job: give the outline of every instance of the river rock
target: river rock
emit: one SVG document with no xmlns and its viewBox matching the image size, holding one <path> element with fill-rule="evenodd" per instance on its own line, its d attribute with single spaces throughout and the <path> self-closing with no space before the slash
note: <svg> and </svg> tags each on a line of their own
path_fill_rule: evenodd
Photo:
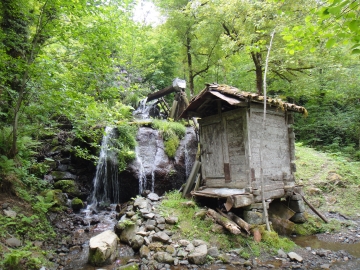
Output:
<svg viewBox="0 0 360 270">
<path fill-rule="evenodd" d="M 303 258 L 301 256 L 294 252 L 290 252 L 289 251 L 288 256 L 291 260 L 299 261 L 297 262 L 302 262 L 303 260 Z"/>
<path fill-rule="evenodd" d="M 141 197 L 137 197 L 134 202 L 134 207 L 136 207 L 140 209 L 148 209 L 149 207 L 148 203 L 146 199 L 146 198 Z"/>
<path fill-rule="evenodd" d="M 100 266 L 112 263 L 116 257 L 116 249 L 118 241 L 118 238 L 116 234 L 110 230 L 107 230 L 90 239 L 89 244 L 89 263 L 96 266 Z"/>
<path fill-rule="evenodd" d="M 200 265 L 205 263 L 206 262 L 207 250 L 207 246 L 205 245 L 201 245 L 197 247 L 196 247 L 193 252 L 192 252 L 188 255 L 188 259 L 190 263 L 196 264 Z"/>
<path fill-rule="evenodd" d="M 127 226 L 123 229 L 121 231 L 117 229 L 115 229 L 116 232 L 119 236 L 121 242 L 125 243 L 130 245 L 130 244 L 132 240 L 136 235 L 137 230 L 138 232 L 139 227 L 135 224 L 133 225 L 129 225 Z M 119 224 L 121 222 L 120 220 Z M 120 236 L 119 234 L 120 231 Z"/>
<path fill-rule="evenodd" d="M 144 245 L 142 245 L 139 251 L 140 256 L 141 258 L 145 258 L 148 259 L 150 255 L 150 250 L 148 246 Z"/>
</svg>

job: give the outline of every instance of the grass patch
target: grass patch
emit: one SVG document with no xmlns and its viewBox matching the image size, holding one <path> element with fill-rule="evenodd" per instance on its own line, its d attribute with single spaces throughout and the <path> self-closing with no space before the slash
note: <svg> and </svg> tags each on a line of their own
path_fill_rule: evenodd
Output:
<svg viewBox="0 0 360 270">
<path fill-rule="evenodd" d="M 296 159 L 297 171 L 295 175 L 298 184 L 304 185 L 305 195 L 310 202 L 319 210 L 323 212 L 336 212 L 350 216 L 356 216 L 360 209 L 360 172 L 359 168 L 360 162 L 351 161 L 347 156 L 343 156 L 338 153 L 335 154 L 320 152 L 308 147 L 303 146 L 301 143 L 296 143 Z"/>
<path fill-rule="evenodd" d="M 294 231 L 295 234 L 304 236 L 307 235 L 311 235 L 319 233 L 332 232 L 338 231 L 340 230 L 343 223 L 339 221 L 334 219 L 330 220 L 327 224 L 323 222 L 320 218 L 305 213 L 305 216 L 307 220 L 307 222 L 302 224 L 295 224 Z"/>
</svg>

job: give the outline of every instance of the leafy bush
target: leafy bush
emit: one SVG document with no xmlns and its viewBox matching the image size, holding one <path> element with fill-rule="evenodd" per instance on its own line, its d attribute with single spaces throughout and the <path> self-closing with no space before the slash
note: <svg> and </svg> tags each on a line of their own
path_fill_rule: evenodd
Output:
<svg viewBox="0 0 360 270">
<path fill-rule="evenodd" d="M 166 154 L 171 158 L 173 158 L 179 145 L 180 141 L 185 134 L 186 132 L 186 127 L 182 124 L 178 122 L 167 121 L 161 120 L 153 120 L 152 125 L 153 128 L 159 130 L 164 140 L 165 150 Z"/>
</svg>

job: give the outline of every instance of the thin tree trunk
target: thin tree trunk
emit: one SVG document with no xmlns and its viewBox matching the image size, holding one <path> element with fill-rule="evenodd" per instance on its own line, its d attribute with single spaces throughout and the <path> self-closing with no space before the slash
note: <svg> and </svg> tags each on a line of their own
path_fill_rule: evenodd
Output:
<svg viewBox="0 0 360 270">
<path fill-rule="evenodd" d="M 263 98 L 264 103 L 263 120 L 262 124 L 263 126 L 263 130 L 260 143 L 260 168 L 261 188 L 261 193 L 263 209 L 265 218 L 266 226 L 266 227 L 268 231 L 272 230 L 270 228 L 268 215 L 264 192 L 264 185 L 263 164 L 263 145 L 264 137 L 266 133 L 266 104 L 267 106 L 266 99 L 267 99 L 266 94 L 266 88 L 267 84 L 266 83 L 266 79 L 268 64 L 269 57 L 271 49 L 272 43 L 274 37 L 275 31 L 273 31 L 271 35 L 271 39 L 270 42 L 266 59 L 265 69 L 264 76 L 264 80 L 263 82 L 264 86 L 263 91 L 264 89 L 264 100 Z"/>
<path fill-rule="evenodd" d="M 188 74 L 189 80 L 190 96 L 192 97 L 194 94 L 194 81 L 193 68 L 192 63 L 191 46 L 191 40 L 189 36 L 187 36 L 186 41 L 187 56 L 188 70 L 189 68 Z"/>
</svg>

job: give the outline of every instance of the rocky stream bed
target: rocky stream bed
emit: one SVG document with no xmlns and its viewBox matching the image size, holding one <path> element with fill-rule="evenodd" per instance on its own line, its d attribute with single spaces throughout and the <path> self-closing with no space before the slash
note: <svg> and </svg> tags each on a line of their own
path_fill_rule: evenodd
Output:
<svg viewBox="0 0 360 270">
<path fill-rule="evenodd" d="M 216 245 L 210 245 L 201 239 L 190 240 L 186 239 L 172 239 L 175 231 L 174 226 L 177 222 L 177 217 L 173 216 L 165 218 L 159 214 L 158 206 L 161 199 L 154 193 L 150 193 L 147 198 L 138 196 L 132 204 L 113 205 L 98 211 L 94 209 L 84 210 L 78 213 L 70 212 L 54 213 L 50 214 L 49 218 L 54 226 L 57 236 L 49 242 L 33 242 L 44 250 L 55 249 L 55 253 L 48 258 L 54 263 L 53 269 L 61 270 L 73 269 L 86 270 L 105 269 L 109 270 L 118 269 L 238 269 L 360 269 L 360 220 L 347 220 L 349 226 L 336 233 L 327 233 L 305 237 L 290 236 L 299 246 L 289 254 L 281 250 L 274 254 L 262 254 L 257 258 L 245 259 L 239 256 L 239 250 L 220 251 Z M 115 254 L 116 258 L 112 264 L 98 267 L 88 264 L 89 252 L 89 239 L 107 230 L 114 231 L 122 242 L 117 244 Z M 11 214 L 11 203 L 2 203 L 2 210 L 4 214 Z M 125 219 L 130 220 L 135 224 L 124 228 L 120 226 L 119 220 L 123 221 Z M 345 219 L 341 215 L 327 213 L 328 218 Z M 14 239 L 7 239 L 7 245 L 17 245 Z M 209 255 L 213 260 L 209 264 Z M 125 268 L 130 266 L 135 268 Z"/>
</svg>

